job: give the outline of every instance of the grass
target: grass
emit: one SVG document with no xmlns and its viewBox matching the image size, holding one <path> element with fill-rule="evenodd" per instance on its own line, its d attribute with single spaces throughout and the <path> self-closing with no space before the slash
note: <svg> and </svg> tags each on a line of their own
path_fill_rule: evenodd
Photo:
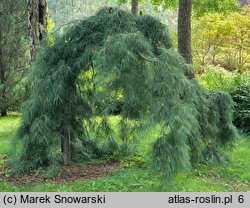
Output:
<svg viewBox="0 0 250 208">
<path fill-rule="evenodd" d="M 0 116 L 0 159 L 5 155 L 7 154 L 9 147 L 10 144 L 12 139 L 15 135 L 15 132 L 18 126 L 20 118 L 19 116 L 15 114 L 11 114 L 10 116 L 2 118 Z"/>
<path fill-rule="evenodd" d="M 127 167 L 122 167 L 116 170 L 111 176 L 107 176 L 96 180 L 79 181 L 72 183 L 56 184 L 52 182 L 48 182 L 36 186 L 30 185 L 16 187 L 4 181 L 0 182 L 0 191 L 23 191 L 30 192 L 34 191 L 45 192 L 52 191 L 64 192 L 62 191 L 89 192 L 121 191 L 125 192 L 130 191 L 139 192 L 137 191 L 146 192 L 174 191 L 211 192 L 215 191 L 220 192 L 236 192 L 240 191 L 245 192 L 250 190 L 250 136 L 242 136 L 237 142 L 236 149 L 230 154 L 231 162 L 224 165 L 200 165 L 194 168 L 188 173 L 183 173 L 178 175 L 173 182 L 163 182 L 156 173 L 150 171 L 146 168 L 138 167 L 136 163 Z M 18 126 L 19 120 L 19 116 L 12 115 L 5 118 L 0 118 L 0 155 L 1 159 L 7 152 L 11 141 L 15 134 L 15 131 Z M 143 144 L 142 146 L 147 146 L 147 144 Z"/>
</svg>

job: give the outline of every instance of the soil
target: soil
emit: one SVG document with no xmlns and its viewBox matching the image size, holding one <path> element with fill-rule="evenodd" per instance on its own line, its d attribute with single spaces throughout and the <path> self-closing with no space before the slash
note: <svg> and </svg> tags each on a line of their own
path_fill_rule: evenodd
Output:
<svg viewBox="0 0 250 208">
<path fill-rule="evenodd" d="M 35 185 L 46 182 L 61 183 L 73 182 L 75 181 L 84 180 L 95 179 L 109 175 L 111 175 L 114 169 L 118 168 L 119 165 L 118 162 L 111 162 L 113 163 L 99 164 L 90 164 L 83 167 L 76 165 L 63 166 L 61 169 L 60 174 L 56 177 L 52 179 L 48 179 L 48 177 L 44 174 L 37 174 L 36 172 L 32 172 L 28 173 L 18 176 L 5 177 L 5 180 L 16 186 L 33 185 Z"/>
</svg>

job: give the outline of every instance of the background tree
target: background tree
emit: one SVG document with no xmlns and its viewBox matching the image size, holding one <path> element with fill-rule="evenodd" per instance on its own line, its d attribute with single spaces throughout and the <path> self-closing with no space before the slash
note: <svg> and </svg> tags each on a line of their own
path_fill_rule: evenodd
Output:
<svg viewBox="0 0 250 208">
<path fill-rule="evenodd" d="M 250 33 L 249 29 L 250 25 L 250 18 L 249 14 L 250 8 L 249 6 L 244 8 L 241 12 L 232 12 L 228 14 L 209 14 L 205 15 L 198 20 L 194 22 L 193 28 L 193 32 L 194 62 L 197 67 L 197 69 L 201 69 L 208 65 L 217 65 L 223 67 L 229 71 L 234 71 L 238 70 L 240 72 L 247 71 L 250 66 L 250 59 L 249 57 L 250 49 L 248 45 Z"/>
<path fill-rule="evenodd" d="M 48 14 L 50 19 L 52 19 L 54 23 L 54 30 L 56 34 L 62 34 L 65 28 L 74 22 L 83 18 L 90 16 L 99 9 L 106 6 L 113 6 L 117 5 L 117 1 L 115 0 L 96 1 L 90 0 L 49 0 L 48 2 L 48 6 L 49 12 Z"/>
<path fill-rule="evenodd" d="M 28 24 L 30 40 L 30 48 L 31 60 L 34 60 L 36 56 L 37 50 L 47 28 L 47 1 L 45 0 L 28 0 Z"/>
<path fill-rule="evenodd" d="M 137 16 L 139 11 L 139 0 L 132 0 L 132 2 L 131 11 L 133 15 Z"/>
<path fill-rule="evenodd" d="M 184 58 L 188 64 L 192 64 L 192 57 L 191 38 L 191 26 L 192 6 L 192 0 L 179 0 L 178 22 L 178 50 L 179 52 Z M 195 77 L 194 76 L 193 74 L 188 76 L 191 78 Z"/>
<path fill-rule="evenodd" d="M 222 13 L 226 14 L 232 12 L 241 10 L 240 9 L 240 5 L 238 1 L 236 0 L 201 0 L 203 1 L 197 0 L 192 0 L 193 4 L 194 17 L 200 17 L 206 14 L 211 13 Z"/>
<path fill-rule="evenodd" d="M 178 49 L 179 53 L 183 56 L 188 63 L 192 63 L 191 30 L 192 5 L 193 7 L 193 12 L 196 17 L 198 17 L 210 12 L 225 12 L 225 13 L 239 9 L 239 5 L 237 0 L 202 0 L 204 1 L 196 0 L 178 0 L 180 1 L 174 0 L 153 0 L 151 1 L 154 5 L 161 6 L 166 9 L 179 7 L 178 18 Z M 195 76 L 191 74 L 188 76 L 192 77 Z"/>
<path fill-rule="evenodd" d="M 3 116 L 7 115 L 7 110 L 16 110 L 20 105 L 24 99 L 25 96 L 24 81 L 23 77 L 25 76 L 28 68 L 27 64 L 28 60 L 27 35 L 27 26 L 26 6 L 24 1 L 10 1 L 4 0 L 0 2 L 0 69 L 0 115 Z"/>
</svg>

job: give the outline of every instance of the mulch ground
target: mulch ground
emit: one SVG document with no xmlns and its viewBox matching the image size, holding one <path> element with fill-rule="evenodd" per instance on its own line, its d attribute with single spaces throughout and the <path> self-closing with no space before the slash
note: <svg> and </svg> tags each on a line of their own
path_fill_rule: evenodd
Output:
<svg viewBox="0 0 250 208">
<path fill-rule="evenodd" d="M 75 165 L 63 166 L 61 170 L 59 175 L 55 178 L 51 179 L 49 179 L 43 174 L 37 174 L 34 172 L 27 173 L 19 176 L 15 176 L 7 177 L 4 179 L 16 186 L 30 185 L 34 185 L 46 182 L 60 183 L 75 182 L 73 181 L 95 179 L 109 175 L 111 175 L 114 169 L 115 169 L 119 166 L 118 162 L 111 162 L 113 163 L 99 164 L 90 164 L 83 167 L 82 167 Z"/>
</svg>

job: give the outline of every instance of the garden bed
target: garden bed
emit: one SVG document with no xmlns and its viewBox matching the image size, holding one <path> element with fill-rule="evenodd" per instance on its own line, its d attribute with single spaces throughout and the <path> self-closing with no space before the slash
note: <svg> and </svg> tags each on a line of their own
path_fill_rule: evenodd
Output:
<svg viewBox="0 0 250 208">
<path fill-rule="evenodd" d="M 61 169 L 60 174 L 56 177 L 52 179 L 50 179 L 44 174 L 38 174 L 35 171 L 18 176 L 16 176 L 4 177 L 3 179 L 8 181 L 9 182 L 13 185 L 17 186 L 30 185 L 35 185 L 41 183 L 48 182 L 50 181 L 54 183 L 61 183 L 74 182 L 78 180 L 83 180 L 96 179 L 104 176 L 111 175 L 114 169 L 118 168 L 119 165 L 118 162 L 109 162 L 111 163 L 101 164 L 90 164 L 82 167 L 82 166 L 75 165 L 63 166 Z"/>
</svg>

